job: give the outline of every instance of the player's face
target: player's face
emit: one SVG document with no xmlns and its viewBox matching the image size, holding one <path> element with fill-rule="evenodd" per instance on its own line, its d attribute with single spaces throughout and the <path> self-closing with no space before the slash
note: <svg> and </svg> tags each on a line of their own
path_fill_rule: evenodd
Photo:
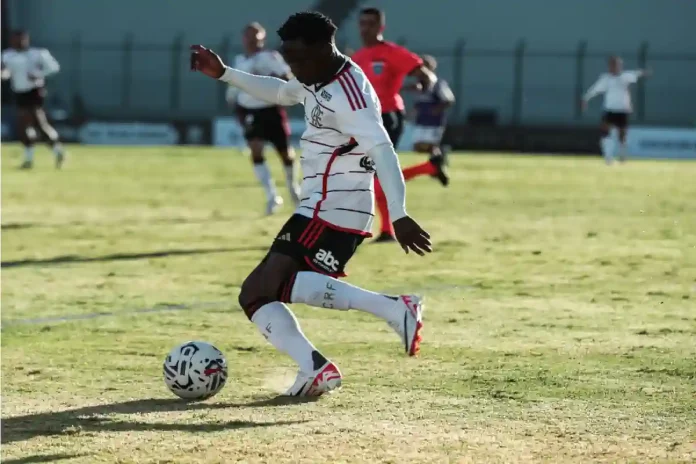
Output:
<svg viewBox="0 0 696 464">
<path fill-rule="evenodd" d="M 373 14 L 362 14 L 359 19 L 360 34 L 363 42 L 371 42 L 375 40 L 380 34 L 382 30 L 382 25 L 379 17 Z"/>
<path fill-rule="evenodd" d="M 12 36 L 12 48 L 19 49 L 28 49 L 30 45 L 29 35 L 25 33 L 17 33 Z"/>
<path fill-rule="evenodd" d="M 245 50 L 255 50 L 262 47 L 264 36 L 263 32 L 253 27 L 249 27 L 244 30 L 242 39 Z"/>
<path fill-rule="evenodd" d="M 320 82 L 325 73 L 323 72 L 326 61 L 325 50 L 326 44 L 307 44 L 300 40 L 291 40 L 282 42 L 281 49 L 281 54 L 291 70 L 293 75 L 302 83 L 306 85 L 312 85 Z"/>
<path fill-rule="evenodd" d="M 609 69 L 612 74 L 617 74 L 621 72 L 623 67 L 623 63 L 621 59 L 619 58 L 611 58 L 609 62 Z"/>
</svg>

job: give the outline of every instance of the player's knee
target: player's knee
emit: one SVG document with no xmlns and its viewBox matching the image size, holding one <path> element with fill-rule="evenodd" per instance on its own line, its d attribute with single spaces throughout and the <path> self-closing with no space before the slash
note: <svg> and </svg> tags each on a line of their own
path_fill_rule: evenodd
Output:
<svg viewBox="0 0 696 464">
<path fill-rule="evenodd" d="M 265 273 L 255 273 L 247 277 L 242 285 L 238 299 L 239 304 L 247 316 L 251 319 L 256 310 L 264 305 L 278 300 L 279 290 L 283 282 L 279 280 L 272 275 L 265 275 Z"/>
</svg>

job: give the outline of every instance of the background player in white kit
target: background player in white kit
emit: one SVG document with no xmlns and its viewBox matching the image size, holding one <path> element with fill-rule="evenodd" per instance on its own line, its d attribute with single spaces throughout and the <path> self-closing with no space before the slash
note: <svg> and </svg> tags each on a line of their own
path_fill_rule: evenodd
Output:
<svg viewBox="0 0 696 464">
<path fill-rule="evenodd" d="M 248 93 L 229 86 L 226 97 L 229 104 L 233 106 L 243 128 L 245 138 L 250 149 L 255 174 L 265 191 L 267 198 L 266 214 L 272 214 L 284 202 L 277 193 L 271 173 L 266 163 L 264 152 L 264 147 L 267 142 L 272 144 L 280 156 L 284 167 L 287 186 L 291 199 L 296 206 L 299 202 L 299 188 L 296 177 L 295 154 L 290 144 L 290 133 L 286 111 L 282 106 L 271 104 Z M 234 67 L 252 74 L 275 77 L 288 81 L 291 77 L 290 69 L 278 52 L 264 49 L 266 31 L 258 22 L 252 22 L 244 28 L 242 41 L 246 53 L 235 56 Z"/>
<path fill-rule="evenodd" d="M 12 33 L 10 48 L 2 52 L 2 80 L 9 79 L 11 88 L 14 94 L 18 113 L 18 135 L 20 140 L 25 147 L 24 160 L 20 168 L 29 169 L 33 167 L 34 144 L 37 137 L 37 129 L 43 134 L 55 155 L 56 168 L 60 168 L 64 160 L 64 149 L 60 143 L 58 133 L 49 123 L 43 108 L 44 100 L 46 95 L 45 78 L 59 71 L 60 67 L 55 58 L 45 48 L 35 48 L 30 46 L 30 35 L 25 31 L 16 31 Z"/>
<path fill-rule="evenodd" d="M 296 212 L 282 228 L 266 256 L 244 281 L 239 297 L 239 303 L 247 315 L 274 347 L 292 357 L 300 367 L 297 379 L 287 394 L 299 396 L 318 396 L 340 386 L 342 376 L 336 365 L 321 354 L 304 335 L 286 303 L 301 303 L 332 310 L 358 309 L 382 318 L 399 335 L 404 351 L 412 356 L 418 352 L 422 325 L 422 307 L 420 299 L 412 295 L 390 296 L 368 291 L 337 280 L 343 273 L 346 264 L 371 228 L 374 213 L 373 188 L 376 170 L 386 195 L 397 239 L 406 252 L 413 251 L 421 255 L 431 251 L 429 236 L 405 211 L 405 184 L 394 148 L 382 123 L 380 105 L 375 91 L 363 72 L 335 47 L 336 26 L 329 19 L 316 11 L 293 14 L 277 32 L 282 40 L 282 53 L 296 78 L 286 82 L 278 79 L 251 75 L 225 66 L 218 56 L 203 46 L 192 46 L 191 65 L 193 69 L 226 82 L 267 101 L 285 105 L 304 104 L 307 127 L 302 138 L 302 166 L 305 177 L 302 184 L 302 202 Z"/>
<path fill-rule="evenodd" d="M 583 110 L 587 107 L 589 100 L 600 93 L 604 93 L 604 112 L 601 125 L 603 137 L 600 142 L 602 153 L 607 164 L 612 164 L 617 154 L 621 162 L 625 160 L 626 154 L 625 144 L 629 117 L 632 111 L 631 95 L 629 89 L 630 84 L 636 83 L 639 78 L 648 76 L 650 72 L 645 70 L 623 71 L 623 63 L 620 57 L 611 56 L 608 63 L 609 73 L 603 73 L 595 83 L 588 90 L 581 101 Z M 612 128 L 616 129 L 618 137 L 613 137 Z"/>
</svg>

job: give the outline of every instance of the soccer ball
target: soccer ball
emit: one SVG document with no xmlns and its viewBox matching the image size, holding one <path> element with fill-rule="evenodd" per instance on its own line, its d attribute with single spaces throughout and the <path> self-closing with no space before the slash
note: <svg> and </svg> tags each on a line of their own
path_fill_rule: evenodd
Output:
<svg viewBox="0 0 696 464">
<path fill-rule="evenodd" d="M 223 353 L 209 343 L 197 341 L 190 341 L 175 347 L 167 356 L 163 365 L 163 370 L 165 383 L 172 393 L 184 399 L 199 400 L 210 398 L 219 392 L 225 384 L 227 379 L 227 363 Z"/>
</svg>

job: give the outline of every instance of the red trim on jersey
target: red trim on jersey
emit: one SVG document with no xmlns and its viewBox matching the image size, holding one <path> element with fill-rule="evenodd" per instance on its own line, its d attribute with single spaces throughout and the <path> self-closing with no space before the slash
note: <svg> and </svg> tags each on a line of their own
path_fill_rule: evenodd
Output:
<svg viewBox="0 0 696 464">
<path fill-rule="evenodd" d="M 357 86 L 354 86 L 349 78 L 344 75 L 341 79 L 346 85 L 350 89 L 356 109 L 361 109 L 365 108 L 365 105 L 361 104 L 359 93 L 361 93 L 357 90 Z M 349 73 L 346 74 L 349 75 Z"/>
<path fill-rule="evenodd" d="M 315 219 L 323 224 L 328 228 L 338 231 L 366 237 L 368 238 L 373 236 L 371 232 L 364 231 L 355 229 L 346 228 L 336 225 L 325 220 L 320 218 Z"/>
<path fill-rule="evenodd" d="M 339 77 L 338 81 L 343 89 L 351 108 L 354 112 L 356 109 L 355 105 L 354 103 L 343 79 Z"/>
<path fill-rule="evenodd" d="M 364 96 L 353 75 L 350 72 L 346 74 L 348 76 L 347 80 L 351 82 L 352 82 L 353 86 L 356 91 L 362 105 L 362 108 L 366 108 L 367 106 Z"/>
<path fill-rule="evenodd" d="M 348 275 L 344 273 L 329 273 L 315 266 L 312 262 L 309 257 L 305 256 L 304 259 L 309 268 L 316 272 L 320 274 L 329 276 L 335 278 L 345 277 Z"/>
</svg>

